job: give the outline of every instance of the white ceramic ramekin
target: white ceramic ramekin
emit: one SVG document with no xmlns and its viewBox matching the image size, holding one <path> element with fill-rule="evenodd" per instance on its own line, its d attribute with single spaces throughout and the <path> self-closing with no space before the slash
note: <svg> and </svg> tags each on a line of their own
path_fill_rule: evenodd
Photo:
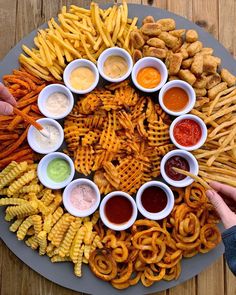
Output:
<svg viewBox="0 0 236 295">
<path fill-rule="evenodd" d="M 51 189 L 60 189 L 68 185 L 72 180 L 74 176 L 75 172 L 75 170 L 73 162 L 70 157 L 63 153 L 58 152 L 54 152 L 47 155 L 43 157 L 40 161 L 38 165 L 37 171 L 38 177 L 41 183 L 45 186 Z M 59 159 L 57 158 L 65 160 L 69 164 L 71 173 L 70 174 L 68 178 L 61 182 L 55 182 L 47 176 L 47 168 L 50 162 L 55 159 Z"/>
<path fill-rule="evenodd" d="M 88 179 L 84 178 L 78 178 L 80 179 L 76 179 L 69 184 L 65 189 L 63 193 L 63 203 L 67 211 L 71 214 L 78 217 L 85 217 L 90 215 L 94 213 L 98 207 L 100 202 L 100 193 L 98 188 L 96 184 L 92 181 Z M 74 207 L 70 200 L 70 196 L 73 189 L 79 185 L 87 185 L 91 187 L 95 192 L 96 196 L 96 200 L 92 207 L 86 210 L 80 210 Z"/>
<path fill-rule="evenodd" d="M 95 64 L 90 61 L 86 59 L 76 59 L 68 64 L 65 69 L 63 75 L 63 79 L 65 84 L 73 93 L 80 94 L 85 94 L 91 92 L 97 85 L 99 81 L 99 73 L 97 68 Z M 70 80 L 70 76 L 73 70 L 80 67 L 85 67 L 89 68 L 93 72 L 95 76 L 95 80 L 94 81 L 90 87 L 84 90 L 78 90 L 71 86 Z"/>
<path fill-rule="evenodd" d="M 159 103 L 163 110 L 167 113 L 174 116 L 178 116 L 189 113 L 193 108 L 195 104 L 196 100 L 196 95 L 194 90 L 191 85 L 184 81 L 178 80 L 172 80 L 174 81 L 167 82 L 161 89 L 159 93 Z M 167 91 L 175 87 L 177 87 L 182 89 L 187 93 L 189 101 L 188 102 L 188 103 L 184 109 L 180 111 L 172 111 L 168 109 L 165 105 L 163 101 L 164 96 Z"/>
<path fill-rule="evenodd" d="M 151 93 L 155 92 L 162 88 L 166 82 L 168 77 L 168 71 L 165 65 L 160 59 L 153 57 L 144 57 L 136 62 L 133 68 L 132 73 L 132 80 L 135 86 L 140 90 L 144 92 Z M 137 80 L 137 76 L 139 71 L 144 68 L 146 68 L 147 67 L 153 67 L 159 71 L 161 76 L 161 80 L 159 84 L 156 87 L 152 88 L 145 88 L 140 85 Z"/>
<path fill-rule="evenodd" d="M 176 149 L 178 150 L 173 150 L 169 152 L 162 158 L 160 166 L 161 175 L 168 184 L 175 187 L 185 187 L 191 184 L 194 180 L 190 177 L 188 177 L 188 176 L 183 179 L 178 181 L 176 180 L 171 179 L 167 174 L 165 168 L 166 161 L 175 156 L 179 156 L 183 158 L 188 162 L 189 166 L 189 172 L 195 175 L 198 175 L 199 168 L 198 163 L 196 159 L 190 152 L 183 150 Z"/>
<path fill-rule="evenodd" d="M 145 217 L 152 220 L 159 220 L 163 219 L 168 216 L 171 212 L 174 206 L 174 197 L 173 193 L 169 187 L 165 184 L 159 181 L 149 181 L 142 185 L 139 189 L 136 195 L 136 202 L 139 212 Z M 167 198 L 167 204 L 165 208 L 162 211 L 155 213 L 150 212 L 145 209 L 142 204 L 141 198 L 144 191 L 148 188 L 153 186 L 161 188 L 166 194 Z"/>
<path fill-rule="evenodd" d="M 98 70 L 101 76 L 106 80 L 110 82 L 117 83 L 122 81 L 126 79 L 131 73 L 133 66 L 133 61 L 131 55 L 124 49 L 117 47 L 111 47 L 113 48 L 109 48 L 103 51 L 99 57 L 97 62 Z M 119 56 L 125 59 L 127 63 L 128 69 L 126 73 L 121 77 L 117 78 L 112 78 L 108 76 L 104 73 L 104 64 L 107 58 L 111 56 Z"/>
<path fill-rule="evenodd" d="M 138 213 L 136 204 L 133 198 L 128 194 L 124 192 L 120 191 L 116 191 L 110 193 L 104 197 L 100 205 L 100 216 L 104 224 L 109 228 L 113 230 L 119 231 L 124 230 L 132 226 L 135 221 L 137 217 L 137 213 Z M 133 211 L 132 212 L 131 218 L 126 222 L 121 224 L 116 224 L 109 221 L 105 213 L 105 208 L 107 201 L 116 196 L 121 196 L 127 198 L 130 202 L 132 206 Z"/>
<path fill-rule="evenodd" d="M 58 129 L 59 134 L 59 138 L 58 142 L 55 143 L 55 145 L 49 148 L 44 148 L 38 144 L 38 143 L 35 136 L 36 136 L 37 132 L 39 132 L 35 127 L 31 125 L 29 128 L 27 135 L 28 144 L 29 144 L 32 149 L 38 153 L 43 154 L 47 154 L 53 152 L 54 152 L 59 149 L 62 144 L 64 140 L 64 132 L 62 127 L 58 122 L 53 119 L 47 118 L 40 118 L 42 119 L 38 119 L 36 122 L 40 123 L 43 126 L 47 125 L 51 125 Z"/>
<path fill-rule="evenodd" d="M 47 86 L 40 92 L 40 93 L 38 97 L 38 106 L 41 113 L 45 116 L 49 118 L 56 119 L 61 119 L 67 116 L 71 111 L 73 107 L 74 103 L 74 99 L 73 95 L 69 89 L 63 85 L 59 84 L 51 84 Z M 68 106 L 66 110 L 62 113 L 58 115 L 55 115 L 49 112 L 46 107 L 46 104 L 48 97 L 52 95 L 54 93 L 61 93 L 65 95 L 67 97 L 68 101 Z M 57 105 L 55 105 L 55 110 L 57 107 Z"/>
<path fill-rule="evenodd" d="M 197 149 L 201 147 L 205 142 L 207 138 L 207 128 L 205 124 L 202 119 L 194 115 L 188 114 L 177 117 L 173 122 L 172 122 L 169 129 L 169 133 L 171 140 L 177 148 L 182 149 L 188 151 L 192 151 Z M 199 141 L 194 145 L 190 146 L 184 146 L 178 143 L 175 138 L 174 135 L 174 131 L 175 125 L 184 119 L 189 119 L 195 121 L 200 126 L 201 130 L 201 137 Z"/>
</svg>

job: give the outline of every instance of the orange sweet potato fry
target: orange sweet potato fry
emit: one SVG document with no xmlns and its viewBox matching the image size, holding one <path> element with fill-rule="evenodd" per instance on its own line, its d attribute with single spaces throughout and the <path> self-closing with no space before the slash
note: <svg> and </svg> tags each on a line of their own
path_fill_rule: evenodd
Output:
<svg viewBox="0 0 236 295">
<path fill-rule="evenodd" d="M 38 96 L 39 95 L 36 95 L 28 99 L 22 100 L 20 100 L 17 104 L 18 108 L 22 108 L 26 106 L 30 105 L 36 102 L 37 102 Z"/>
<path fill-rule="evenodd" d="M 17 76 L 13 75 L 4 75 L 3 78 L 4 83 L 7 85 L 11 84 L 11 83 L 15 84 L 19 84 L 20 85 L 24 88 L 25 88 L 30 91 L 31 89 L 30 85 L 26 82 L 18 78 Z"/>
<path fill-rule="evenodd" d="M 22 157 L 29 154 L 30 153 L 32 153 L 32 150 L 29 148 L 19 151 L 16 152 L 12 154 L 8 157 L 4 157 L 6 158 L 0 160 L 0 168 L 2 168 L 9 164 L 12 161 L 21 161 Z"/>
<path fill-rule="evenodd" d="M 23 120 L 22 116 L 17 115 L 11 122 L 7 128 L 10 131 L 14 130 L 15 127 Z M 28 106 L 26 108 L 22 110 L 22 113 L 27 114 L 30 110 L 30 108 L 32 107 Z"/>
<path fill-rule="evenodd" d="M 12 154 L 13 154 L 14 151 L 23 143 L 27 136 L 28 128 L 28 126 L 21 135 L 14 143 L 14 144 L 5 151 L 0 154 L 0 159 L 3 159 L 8 156 Z"/>
<path fill-rule="evenodd" d="M 31 105 L 31 110 L 37 114 L 42 116 L 42 114 L 39 109 L 37 105 Z"/>
<path fill-rule="evenodd" d="M 11 134 L 11 133 L 7 134 L 0 134 L 0 142 L 1 140 L 5 140 L 18 139 L 19 137 L 19 135 L 15 133 Z"/>
<path fill-rule="evenodd" d="M 41 130 L 43 129 L 42 125 L 41 125 L 34 120 L 35 119 L 31 117 L 26 114 L 18 109 L 14 107 L 13 108 L 13 112 L 18 115 L 22 117 L 25 121 L 34 126 L 36 129 Z"/>
</svg>

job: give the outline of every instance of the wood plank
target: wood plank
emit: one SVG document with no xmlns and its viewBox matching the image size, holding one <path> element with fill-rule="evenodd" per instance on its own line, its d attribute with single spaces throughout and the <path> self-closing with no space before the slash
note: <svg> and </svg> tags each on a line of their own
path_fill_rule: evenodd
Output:
<svg viewBox="0 0 236 295">
<path fill-rule="evenodd" d="M 228 266 L 224 260 L 225 266 L 225 295 L 235 295 L 236 293 L 236 278 L 230 270 Z"/>
<path fill-rule="evenodd" d="M 54 284 L 35 272 L 26 265 L 13 254 L 1 241 L 0 246 L 2 253 L 1 258 L 2 262 L 1 273 L 1 294 L 8 295 L 26 295 L 30 294 L 45 295 L 45 294 L 50 295 L 56 294 L 65 295 L 78 295 L 83 293 L 75 292 Z"/>
<path fill-rule="evenodd" d="M 170 11 L 174 13 L 189 19 L 190 20 L 192 20 L 192 15 L 193 1 L 189 0 L 177 0 L 173 1 L 171 0 L 167 0 L 167 7 L 168 11 Z"/>
<path fill-rule="evenodd" d="M 214 0 L 206 1 L 203 0 L 199 1 L 193 1 L 193 21 L 197 24 L 202 27 L 207 31 L 218 39 L 219 26 L 218 19 L 219 14 L 218 9 L 218 0 Z"/>
<path fill-rule="evenodd" d="M 51 20 L 49 19 L 56 16 L 57 16 L 62 6 L 67 5 L 67 1 L 65 0 L 49 0 L 51 1 L 42 0 L 42 13 L 44 17 L 45 21 Z"/>
<path fill-rule="evenodd" d="M 219 41 L 228 49 L 230 53 L 236 57 L 236 33 L 235 29 L 236 9 L 236 3 L 235 1 L 227 0 L 219 0 L 219 29 L 220 27 L 219 36 Z"/>
<path fill-rule="evenodd" d="M 16 26 L 15 27 L 16 20 L 16 16 L 17 0 L 7 1 L 5 1 L 1 0 L 0 5 L 0 24 L 1 22 L 0 31 L 1 40 L 0 45 L 0 60 L 4 57 L 15 44 L 15 40 Z"/>
<path fill-rule="evenodd" d="M 157 7 L 163 9 L 167 9 L 167 0 L 142 0 L 142 4 L 145 5 L 149 5 L 155 7 Z"/>
<path fill-rule="evenodd" d="M 29 33 L 33 30 L 37 28 L 43 23 L 44 23 L 44 16 L 42 12 L 42 1 L 40 0 L 28 1 L 30 0 L 18 0 L 17 12 L 16 25 L 17 29 L 16 34 L 16 43 L 18 42 Z"/>
<path fill-rule="evenodd" d="M 207 268 L 197 276 L 197 295 L 201 295 L 206 294 L 206 289 L 207 291 L 207 295 L 221 295 L 225 294 L 224 291 L 224 267 L 223 256 L 219 257 L 216 262 Z M 234 294 L 229 294 L 232 295 Z"/>
</svg>

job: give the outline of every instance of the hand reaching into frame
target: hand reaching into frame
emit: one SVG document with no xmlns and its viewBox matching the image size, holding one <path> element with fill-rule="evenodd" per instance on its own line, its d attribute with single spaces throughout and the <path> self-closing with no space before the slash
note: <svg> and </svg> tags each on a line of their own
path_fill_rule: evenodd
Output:
<svg viewBox="0 0 236 295">
<path fill-rule="evenodd" d="M 214 190 L 209 190 L 205 193 L 215 208 L 221 219 L 223 223 L 225 228 L 227 229 L 235 225 L 236 225 L 236 216 L 235 212 L 236 204 L 236 188 L 234 188 L 230 186 L 216 182 L 210 182 L 209 184 L 213 189 Z"/>
<path fill-rule="evenodd" d="M 13 106 L 16 106 L 16 101 L 15 99 L 8 90 L 1 82 L 0 84 L 0 115 L 9 115 L 13 114 Z"/>
</svg>

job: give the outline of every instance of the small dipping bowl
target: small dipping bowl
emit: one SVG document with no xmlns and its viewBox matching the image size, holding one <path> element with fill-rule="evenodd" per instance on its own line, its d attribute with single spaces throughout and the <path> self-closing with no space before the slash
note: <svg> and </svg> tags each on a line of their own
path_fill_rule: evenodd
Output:
<svg viewBox="0 0 236 295">
<path fill-rule="evenodd" d="M 174 195 L 171 189 L 165 184 L 161 182 L 157 181 L 149 181 L 142 185 L 139 189 L 136 195 L 136 202 L 139 212 L 145 217 L 152 220 L 160 220 L 168 216 L 171 212 L 174 206 Z M 157 212 L 151 212 L 146 209 L 144 204 L 144 200 L 147 206 L 149 201 L 149 203 L 150 209 L 151 207 L 154 211 L 156 207 L 163 208 L 163 209 Z M 162 198 L 159 190 L 163 191 L 166 197 L 165 201 Z M 157 189 L 156 194 L 154 191 L 156 187 Z M 150 201 L 153 196 L 153 200 L 151 203 Z M 144 194 L 146 190 L 147 195 L 146 196 Z M 146 197 L 142 200 L 143 195 Z"/>
<path fill-rule="evenodd" d="M 61 119 L 67 116 L 71 111 L 73 107 L 74 103 L 74 99 L 73 95 L 69 89 L 63 85 L 59 84 L 52 84 L 47 86 L 40 92 L 40 93 L 38 97 L 38 106 L 41 113 L 45 116 L 49 118 L 56 119 Z M 64 111 L 60 113 L 56 114 L 51 113 L 47 108 L 46 104 L 49 97 L 55 93 L 59 93 L 64 95 L 67 97 L 68 103 L 68 104 Z M 58 108 L 58 104 L 55 104 L 54 108 L 56 112 Z"/>
<path fill-rule="evenodd" d="M 151 93 L 155 92 L 162 88 L 166 82 L 168 77 L 168 73 L 167 69 L 165 65 L 160 59 L 152 57 L 144 57 L 137 61 L 134 66 L 132 72 L 132 80 L 135 86 L 140 90 L 144 92 Z M 137 78 L 139 71 L 147 67 L 151 67 L 154 68 L 159 71 L 161 77 L 161 81 L 160 82 L 156 87 L 152 88 L 145 88 L 138 83 Z"/>
<path fill-rule="evenodd" d="M 170 185 L 176 187 L 185 187 L 191 184 L 194 180 L 190 177 L 186 176 L 181 180 L 175 180 L 170 177 L 166 172 L 166 165 L 167 161 L 173 157 L 180 157 L 186 160 L 189 166 L 189 168 L 188 172 L 189 172 L 195 175 L 198 175 L 199 168 L 198 163 L 196 159 L 190 152 L 182 150 L 176 149 L 178 150 L 173 150 L 169 152 L 162 158 L 160 166 L 161 174 L 165 181 Z"/>
<path fill-rule="evenodd" d="M 98 207 L 100 202 L 100 193 L 98 188 L 96 184 L 92 181 L 88 179 L 84 178 L 80 178 L 73 181 L 66 187 L 63 193 L 63 203 L 67 211 L 71 214 L 78 217 L 85 217 L 90 215 L 94 213 Z M 93 192 L 95 196 L 95 201 L 90 208 L 86 209 L 80 209 L 76 208 L 72 201 L 71 196 L 73 190 L 77 187 L 82 185 L 87 186 L 89 186 Z"/>
<path fill-rule="evenodd" d="M 43 157 L 40 161 L 38 165 L 37 171 L 38 177 L 41 183 L 45 186 L 51 189 L 59 189 L 63 188 L 69 184 L 72 180 L 74 176 L 75 172 L 75 170 L 73 162 L 70 157 L 63 153 L 58 152 L 54 152 L 47 155 Z M 65 163 L 67 163 L 70 170 L 70 173 L 68 173 L 68 177 L 62 181 L 55 181 L 50 178 L 47 171 L 48 169 L 49 164 L 56 160 L 57 159 L 67 162 Z M 57 170 L 60 175 L 60 171 L 64 171 L 65 171 L 63 167 L 60 170 L 58 166 L 56 166 Z"/>
<path fill-rule="evenodd" d="M 195 150 L 201 147 L 205 142 L 207 138 L 207 128 L 203 120 L 198 117 L 194 115 L 188 114 L 184 115 L 182 115 L 176 118 L 171 124 L 169 130 L 170 137 L 172 142 L 173 142 L 176 147 L 184 150 L 191 151 Z M 201 134 L 199 139 L 195 144 L 189 145 L 181 145 L 176 139 L 174 134 L 176 126 L 179 126 L 180 123 L 185 121 L 186 120 L 194 121 L 194 123 L 198 125 L 200 130 L 201 130 Z M 187 139 L 187 138 L 191 138 L 196 137 L 196 134 L 191 134 L 193 133 L 192 126 L 191 128 L 191 132 L 189 131 L 184 134 L 182 130 L 181 131 L 181 136 Z"/>
<path fill-rule="evenodd" d="M 52 126 L 58 130 L 58 140 L 54 143 L 56 144 L 50 144 L 46 145 L 45 141 L 49 143 L 49 139 L 40 134 L 40 133 L 35 127 L 31 125 L 28 130 L 27 137 L 28 143 L 33 150 L 38 153 L 43 154 L 47 154 L 55 151 L 59 149 L 63 142 L 64 138 L 64 132 L 62 127 L 58 122 L 53 119 L 47 118 L 42 118 L 35 121 L 39 123 L 43 126 L 48 125 Z M 38 139 L 37 141 L 37 136 L 39 136 L 44 140 L 45 146 L 40 145 Z"/>
<path fill-rule="evenodd" d="M 124 49 L 117 47 L 111 47 L 113 48 L 109 48 L 103 51 L 99 57 L 97 62 L 98 70 L 101 76 L 106 80 L 110 82 L 117 83 L 122 81 L 126 79 L 131 73 L 133 66 L 133 61 L 131 55 Z M 110 77 L 104 73 L 104 64 L 108 58 L 112 56 L 117 56 L 121 57 L 126 61 L 127 65 L 127 72 L 122 75 L 121 77 L 115 78 Z"/>
<path fill-rule="evenodd" d="M 76 59 L 68 64 L 65 69 L 63 75 L 63 79 L 65 84 L 73 93 L 80 94 L 85 94 L 91 92 L 97 85 L 99 81 L 99 73 L 97 67 L 90 61 L 86 59 Z M 92 71 L 94 75 L 94 81 L 87 89 L 81 90 L 75 88 L 71 85 L 70 78 L 72 72 L 78 68 L 80 68 L 81 67 L 85 67 Z"/>
<path fill-rule="evenodd" d="M 176 80 L 172 80 L 174 81 L 167 82 L 161 89 L 159 93 L 159 103 L 163 110 L 167 113 L 171 115 L 176 116 L 182 115 L 190 112 L 193 108 L 195 104 L 196 100 L 196 95 L 194 90 L 191 85 L 185 82 L 186 81 Z M 177 111 L 178 110 L 171 110 L 165 105 L 164 101 L 165 95 L 166 95 L 168 91 L 175 90 L 174 88 L 179 88 L 187 94 L 188 100 L 188 101 L 184 107 Z M 172 101 L 176 100 L 178 99 L 178 95 L 176 93 L 173 97 L 172 95 Z"/>
<path fill-rule="evenodd" d="M 110 193 L 104 197 L 100 205 L 100 216 L 104 224 L 109 228 L 113 230 L 119 231 L 124 230 L 132 226 L 135 221 L 137 217 L 138 210 L 135 202 L 133 198 L 128 194 L 124 192 L 120 191 L 116 191 Z M 121 222 L 117 222 L 117 219 L 124 220 Z M 114 219 L 110 221 L 109 217 Z M 110 212 L 111 216 L 107 216 Z"/>
</svg>

